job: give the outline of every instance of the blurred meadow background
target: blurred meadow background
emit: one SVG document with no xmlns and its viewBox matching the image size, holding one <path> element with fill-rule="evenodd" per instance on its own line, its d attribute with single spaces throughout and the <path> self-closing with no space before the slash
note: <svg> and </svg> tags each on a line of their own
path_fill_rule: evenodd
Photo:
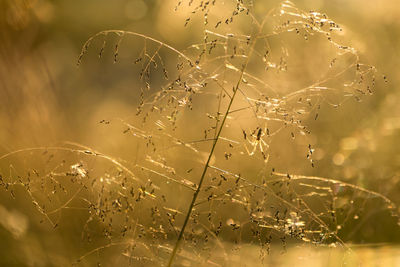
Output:
<svg viewBox="0 0 400 267">
<path fill-rule="evenodd" d="M 88 168 L 93 178 L 106 179 L 111 171 L 102 162 L 92 158 L 84 162 L 79 155 L 54 154 L 49 159 L 45 147 L 67 147 L 73 149 L 88 149 L 87 155 L 95 151 L 128 164 L 136 164 L 146 152 L 146 147 L 140 144 L 135 137 L 126 132 L 127 124 L 141 124 L 134 118 L 141 100 L 138 72 L 133 62 L 144 46 L 143 40 L 133 38 L 126 41 L 118 52 L 118 61 L 114 62 L 114 50 L 118 35 L 110 35 L 101 59 L 97 54 L 103 40 L 95 40 L 94 49 L 89 48 L 78 68 L 77 63 L 83 45 L 90 37 L 103 30 L 123 30 L 137 32 L 150 36 L 183 51 L 190 45 L 202 40 L 202 17 L 193 17 L 186 27 L 185 22 L 192 10 L 184 0 L 176 12 L 178 0 L 89 0 L 81 1 L 59 0 L 0 0 L 0 172 L 2 179 L 11 183 L 30 172 L 32 176 L 58 168 L 54 161 L 61 162 L 77 175 L 85 176 L 86 172 L 80 164 Z M 336 233 L 351 247 L 352 252 L 339 248 L 333 243 L 329 246 L 299 246 L 294 241 L 283 248 L 280 240 L 271 243 L 271 252 L 260 264 L 258 250 L 242 241 L 242 249 L 231 258 L 230 266 L 383 266 L 400 266 L 400 231 L 396 215 L 400 201 L 400 78 L 399 72 L 400 30 L 400 6 L 397 0 L 364 1 L 358 0 L 294 0 L 294 4 L 301 10 L 325 13 L 344 30 L 339 36 L 341 42 L 358 50 L 361 62 L 377 67 L 376 82 L 373 94 L 357 99 L 350 97 L 337 99 L 338 107 L 321 102 L 316 116 L 315 110 L 302 119 L 311 132 L 305 139 L 291 140 L 290 131 L 277 136 L 269 145 L 270 153 L 268 172 L 273 167 L 277 172 L 331 178 L 377 193 L 392 201 L 391 213 L 380 208 L 388 202 L 366 196 L 360 199 L 352 195 L 343 198 L 355 205 L 345 212 L 351 215 Z M 156 264 L 143 261 L 135 262 L 123 246 L 107 245 L 118 241 L 103 241 L 99 236 L 104 232 L 98 224 L 87 227 L 88 210 L 86 201 L 74 199 L 82 193 L 73 183 L 65 185 L 65 198 L 60 197 L 58 203 L 36 195 L 39 191 L 50 192 L 52 188 L 44 182 L 31 187 L 38 202 L 46 204 L 52 212 L 47 220 L 23 186 L 0 187 L 0 266 L 68 266 L 87 253 L 88 257 L 79 262 L 80 266 L 109 265 L 114 262 L 124 265 L 141 266 Z M 301 86 L 329 61 L 308 63 L 308 57 L 318 54 L 324 47 L 303 45 L 297 48 L 291 56 L 306 74 L 288 76 L 287 86 Z M 233 167 L 237 172 L 257 175 L 265 171 L 259 162 L 253 166 L 250 158 Z M 192 173 L 186 155 L 168 155 L 164 157 L 174 161 L 176 172 Z M 261 17 L 282 1 L 254 1 L 252 9 Z M 185 136 L 186 140 L 202 138 L 204 134 L 194 125 L 177 131 L 177 137 Z M 176 209 L 186 211 L 192 195 L 182 193 L 169 201 Z M 196 122 L 212 105 L 200 98 L 193 104 L 204 107 L 192 116 Z M 228 237 L 220 239 L 226 251 L 235 250 L 233 242 Z M 183 261 L 178 266 L 205 266 L 211 263 Z M 308 144 L 313 147 L 313 167 L 306 157 Z M 200 173 L 194 167 L 192 182 L 197 184 Z M 88 245 L 85 232 L 91 232 L 94 241 Z M 166 65 L 173 61 L 166 52 L 163 56 Z M 166 192 L 171 194 L 177 189 L 165 188 Z M 29 148 L 43 148 L 39 153 Z M 81 198 L 90 199 L 86 192 Z M 152 83 L 163 83 L 161 78 Z M 284 81 L 275 81 L 278 87 Z M 147 44 L 149 50 L 154 49 L 151 44 Z M 213 253 L 224 254 L 216 249 Z M 165 254 L 156 257 L 168 258 Z"/>
</svg>

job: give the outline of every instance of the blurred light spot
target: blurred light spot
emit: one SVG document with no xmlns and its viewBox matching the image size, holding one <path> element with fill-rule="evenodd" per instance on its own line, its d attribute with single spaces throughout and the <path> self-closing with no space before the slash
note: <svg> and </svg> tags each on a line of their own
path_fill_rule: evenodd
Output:
<svg viewBox="0 0 400 267">
<path fill-rule="evenodd" d="M 146 14 L 148 10 L 148 8 L 146 4 L 143 0 L 135 0 L 128 2 L 126 6 L 125 7 L 125 14 L 127 18 L 134 20 L 139 20 L 143 18 Z"/>
<path fill-rule="evenodd" d="M 29 5 L 20 0 L 15 0 L 17 1 L 10 1 L 10 5 L 7 11 L 6 12 L 6 20 L 9 25 L 15 29 L 19 30 L 24 28 L 29 25 L 30 21 L 31 21 L 31 17 L 29 13 Z"/>
<path fill-rule="evenodd" d="M 345 159 L 344 155 L 341 153 L 337 153 L 333 156 L 332 160 L 334 164 L 339 166 L 343 164 Z"/>
<path fill-rule="evenodd" d="M 391 118 L 386 118 L 383 120 L 383 124 L 380 130 L 381 134 L 385 136 L 392 135 L 393 135 L 394 131 L 399 129 L 400 127 L 400 117 L 393 117 Z"/>
<path fill-rule="evenodd" d="M 47 1 L 38 1 L 34 4 L 33 9 L 33 11 L 36 16 L 38 19 L 40 21 L 44 23 L 48 23 L 52 21 L 54 17 L 54 8 L 53 4 Z"/>
<path fill-rule="evenodd" d="M 400 127 L 400 117 L 394 117 L 392 118 L 388 118 L 384 119 L 384 127 L 386 130 L 390 130 L 399 129 Z"/>
<path fill-rule="evenodd" d="M 341 149 L 346 150 L 354 150 L 358 148 L 358 140 L 356 138 L 352 137 L 346 137 L 348 138 L 343 138 L 340 143 L 340 145 Z"/>
<path fill-rule="evenodd" d="M 8 211 L 7 209 L 0 205 L 0 224 L 13 235 L 13 237 L 17 239 L 21 237 L 25 234 L 28 227 L 28 222 L 27 217 L 19 212 L 14 210 L 12 211 Z"/>
<path fill-rule="evenodd" d="M 320 148 L 316 148 L 313 154 L 313 158 L 316 160 L 320 160 L 325 156 L 325 152 L 324 150 Z"/>
</svg>

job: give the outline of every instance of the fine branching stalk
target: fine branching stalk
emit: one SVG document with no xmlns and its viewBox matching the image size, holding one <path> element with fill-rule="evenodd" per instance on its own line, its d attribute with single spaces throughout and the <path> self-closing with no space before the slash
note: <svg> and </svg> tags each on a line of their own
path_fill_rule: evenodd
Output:
<svg viewBox="0 0 400 267">
<path fill-rule="evenodd" d="M 225 122 L 229 113 L 230 113 L 232 104 L 235 98 L 236 94 L 239 89 L 240 84 L 242 80 L 244 72 L 248 62 L 248 59 L 241 69 L 240 76 L 234 89 L 227 108 L 222 120 L 219 126 L 219 129 L 214 140 L 209 154 L 206 162 L 201 176 L 196 190 L 194 194 L 185 217 L 184 222 L 179 233 L 178 239 L 175 244 L 170 258 L 168 263 L 168 267 L 172 265 L 176 255 L 178 249 L 182 239 L 188 222 L 193 210 L 196 201 L 199 193 L 201 189 L 205 176 L 209 167 L 210 160 L 214 154 L 214 151 L 219 139 L 220 139 L 221 133 L 225 125 Z M 248 58 L 251 56 L 248 54 Z"/>
<path fill-rule="evenodd" d="M 250 59 L 252 55 L 253 50 L 257 40 L 257 36 L 261 33 L 266 19 L 261 23 L 261 25 L 257 23 L 259 28 L 256 36 L 252 39 L 250 48 L 246 58 L 245 62 L 242 66 L 238 80 L 234 88 L 229 102 L 220 124 L 218 125 L 219 129 L 216 135 L 206 162 L 201 176 L 197 187 L 185 216 L 184 222 L 182 226 L 177 240 L 172 251 L 168 264 L 168 267 L 172 266 L 178 249 L 182 240 L 187 224 L 191 215 L 199 193 L 202 187 L 203 182 L 208 169 L 210 166 L 210 162 L 217 144 L 221 136 L 222 130 L 224 129 L 226 120 L 231 111 L 231 108 L 236 96 L 236 95 L 243 80 L 243 76 Z M 265 16 L 267 18 L 272 11 L 272 10 Z M 219 122 L 218 118 L 216 122 Z"/>
</svg>

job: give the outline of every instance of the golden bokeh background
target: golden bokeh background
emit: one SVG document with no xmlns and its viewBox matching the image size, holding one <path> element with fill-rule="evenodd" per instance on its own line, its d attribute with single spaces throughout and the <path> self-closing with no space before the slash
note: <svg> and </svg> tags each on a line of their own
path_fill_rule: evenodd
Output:
<svg viewBox="0 0 400 267">
<path fill-rule="evenodd" d="M 201 18 L 195 18 L 184 28 L 185 20 L 191 10 L 184 5 L 175 13 L 176 0 L 89 0 L 81 1 L 59 0 L 0 0 L 0 156 L 16 150 L 36 147 L 59 146 L 68 141 L 82 144 L 108 155 L 128 161 L 134 161 L 140 151 L 133 140 L 123 134 L 124 126 L 112 123 L 108 125 L 100 124 L 101 120 L 130 119 L 135 113 L 140 100 L 136 74 L 131 69 L 132 54 L 140 52 L 144 42 L 129 41 L 119 53 L 119 62 L 113 65 L 113 48 L 110 44 L 102 59 L 98 59 L 96 52 L 89 50 L 81 65 L 77 68 L 77 61 L 83 45 L 88 38 L 103 30 L 123 30 L 139 32 L 163 41 L 180 50 L 184 49 L 199 39 L 198 33 L 202 30 Z M 359 102 L 353 100 L 345 101 L 338 109 L 323 104 L 317 121 L 312 115 L 306 119 L 312 133 L 303 146 L 310 142 L 314 148 L 315 168 L 311 167 L 301 148 L 293 148 L 284 137 L 275 141 L 274 147 L 281 152 L 275 155 L 274 167 L 284 172 L 333 178 L 377 192 L 391 199 L 396 205 L 400 205 L 400 94 L 399 56 L 400 46 L 400 6 L 397 0 L 364 1 L 360 0 L 296 0 L 295 4 L 302 9 L 326 13 L 344 29 L 341 39 L 359 51 L 361 61 L 376 67 L 378 71 L 376 88 L 373 95 L 365 97 Z M 74 212 L 67 213 L 73 223 L 57 232 L 35 223 L 40 218 L 22 189 L 16 192 L 16 200 L 6 190 L 0 190 L 0 216 L 2 220 L 0 226 L 1 263 L 5 266 L 67 266 L 84 248 L 74 249 L 75 244 L 80 244 L 80 234 L 68 236 L 81 221 L 73 219 Z M 400 232 L 392 223 L 391 219 L 382 219 L 382 229 L 374 229 L 366 243 L 393 243 L 387 250 L 395 263 L 400 264 L 400 253 L 396 246 L 400 239 Z M 255 12 L 260 15 L 280 1 L 270 1 L 266 4 L 255 1 Z M 3 177 L 19 166 L 4 160 L 0 164 Z M 323 266 L 325 252 L 319 252 L 321 257 L 306 263 L 311 266 Z M 302 50 L 310 55 L 317 52 L 314 47 Z M 315 67 L 305 64 L 305 68 L 311 76 Z M 370 253 L 362 249 L 362 257 L 371 253 L 380 253 L 372 249 Z M 295 82 L 302 85 L 304 77 L 300 75 Z M 294 250 L 287 254 L 298 258 L 298 251 Z M 50 246 L 54 246 L 50 255 L 45 250 Z M 17 161 L 24 161 L 23 155 Z M 315 255 L 311 248 L 309 254 Z M 53 251 L 64 251 L 58 254 Z"/>
</svg>

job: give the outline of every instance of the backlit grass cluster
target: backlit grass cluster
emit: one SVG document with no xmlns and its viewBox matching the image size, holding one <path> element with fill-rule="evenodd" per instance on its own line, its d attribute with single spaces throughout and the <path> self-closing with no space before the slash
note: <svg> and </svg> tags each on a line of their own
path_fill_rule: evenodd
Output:
<svg viewBox="0 0 400 267">
<path fill-rule="evenodd" d="M 27 148 L 4 155 L 0 159 L 10 167 L 0 175 L 0 184 L 13 195 L 15 188 L 23 187 L 45 223 L 56 229 L 63 223 L 62 214 L 71 209 L 84 219 L 81 229 L 75 230 L 85 244 L 85 252 L 77 256 L 73 264 L 110 263 L 109 253 L 120 258 L 121 262 L 135 266 L 242 266 L 248 260 L 232 257 L 248 246 L 255 246 L 259 250 L 257 262 L 262 264 L 275 244 L 284 252 L 288 244 L 301 243 L 347 247 L 346 242 L 362 234 L 363 224 L 382 213 L 397 219 L 396 206 L 384 196 L 361 187 L 340 181 L 340 177 L 325 178 L 288 173 L 282 155 L 294 154 L 298 161 L 312 169 L 319 163 L 313 160 L 314 148 L 310 139 L 311 130 L 309 124 L 318 120 L 321 106 L 327 105 L 337 109 L 346 101 L 360 101 L 366 96 L 374 93 L 377 72 L 375 68 L 360 61 L 356 50 L 343 42 L 342 28 L 325 14 L 313 11 L 302 11 L 289 1 L 284 1 L 274 8 L 259 11 L 257 1 L 177 1 L 175 12 L 186 12 L 187 18 L 181 23 L 195 35 L 189 48 L 176 48 L 163 41 L 138 32 L 115 30 L 102 31 L 89 38 L 79 56 L 78 65 L 84 65 L 87 57 L 96 57 L 116 63 L 128 60 L 136 78 L 137 103 L 132 103 L 132 115 L 128 118 L 104 119 L 98 122 L 104 126 L 119 125 L 121 134 L 133 139 L 136 145 L 132 150 L 136 160 L 128 161 L 106 155 L 96 149 L 70 142 L 54 147 Z"/>
</svg>

